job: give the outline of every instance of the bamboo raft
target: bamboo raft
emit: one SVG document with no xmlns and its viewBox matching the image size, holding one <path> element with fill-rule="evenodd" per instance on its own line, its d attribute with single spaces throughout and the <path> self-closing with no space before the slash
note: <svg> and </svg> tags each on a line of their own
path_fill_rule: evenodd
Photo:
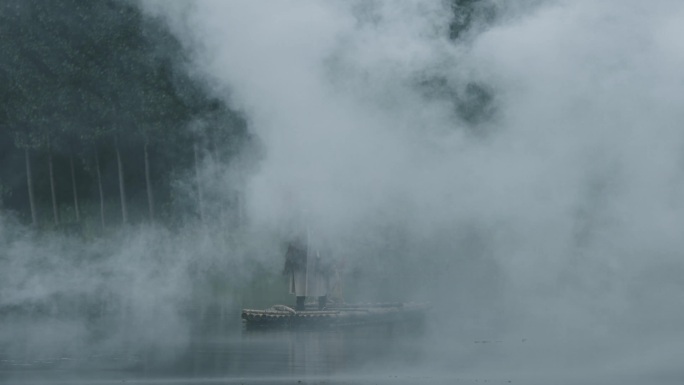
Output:
<svg viewBox="0 0 684 385">
<path fill-rule="evenodd" d="M 314 306 L 308 306 L 302 311 L 296 311 L 288 306 L 276 305 L 267 310 L 242 309 L 241 317 L 247 328 L 325 328 L 384 323 L 409 322 L 421 321 L 429 308 L 428 304 L 416 303 L 377 303 L 375 304 L 348 304 L 330 305 L 321 310 Z"/>
</svg>

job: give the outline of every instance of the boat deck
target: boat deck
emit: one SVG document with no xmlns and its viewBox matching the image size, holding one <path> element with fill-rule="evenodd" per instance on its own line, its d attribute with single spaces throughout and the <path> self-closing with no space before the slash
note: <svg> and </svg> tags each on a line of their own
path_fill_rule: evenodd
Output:
<svg viewBox="0 0 684 385">
<path fill-rule="evenodd" d="M 421 320 L 429 308 L 428 304 L 416 303 L 379 303 L 375 304 L 351 304 L 331 305 L 321 310 L 314 306 L 308 306 L 304 311 L 298 311 L 283 305 L 276 305 L 266 310 L 242 309 L 242 318 L 248 328 L 259 327 L 263 328 L 272 327 L 292 327 L 323 328 L 349 326 L 379 323 L 389 323 Z"/>
</svg>

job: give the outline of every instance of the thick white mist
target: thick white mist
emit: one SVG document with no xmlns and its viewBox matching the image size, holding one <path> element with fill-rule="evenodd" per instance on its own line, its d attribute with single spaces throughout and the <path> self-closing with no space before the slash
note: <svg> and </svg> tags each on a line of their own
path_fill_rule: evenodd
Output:
<svg viewBox="0 0 684 385">
<path fill-rule="evenodd" d="M 684 313 L 681 309 L 684 238 L 684 112 L 683 5 L 676 1 L 529 1 L 514 7 L 503 2 L 489 2 L 497 14 L 493 21 L 475 20 L 472 30 L 456 42 L 448 41 L 449 7 L 442 1 L 289 1 L 261 2 L 249 1 L 143 2 L 148 12 L 164 17 L 193 54 L 193 68 L 213 85 L 215 93 L 246 114 L 250 129 L 263 145 L 264 155 L 243 186 L 249 226 L 283 238 L 306 225 L 354 263 L 391 276 L 376 281 L 408 296 L 419 293 L 453 311 L 447 323 L 478 332 L 489 328 L 519 336 L 535 332 L 548 338 L 596 338 L 637 334 L 654 358 L 642 365 L 673 362 L 658 354 L 659 343 L 680 337 Z M 469 123 L 457 114 L 451 98 L 462 94 L 468 83 L 480 84 L 493 94 L 491 115 L 477 123 Z M 447 86 L 439 91 L 430 87 L 435 78 Z M 609 345 L 606 351 L 614 353 L 623 345 Z"/>
</svg>

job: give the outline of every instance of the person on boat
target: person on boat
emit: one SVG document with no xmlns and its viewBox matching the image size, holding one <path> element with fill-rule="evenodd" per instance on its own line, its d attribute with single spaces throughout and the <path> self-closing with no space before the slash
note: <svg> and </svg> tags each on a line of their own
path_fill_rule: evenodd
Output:
<svg viewBox="0 0 684 385">
<path fill-rule="evenodd" d="M 322 258 L 319 250 L 310 247 L 309 242 L 305 242 L 300 238 L 296 238 L 288 243 L 285 259 L 284 274 L 289 276 L 289 291 L 296 296 L 296 303 L 295 310 L 300 311 L 305 310 L 305 305 L 306 297 L 317 297 L 319 309 L 323 309 L 327 304 L 327 297 L 330 285 L 330 279 L 333 275 L 334 270 L 330 264 Z"/>
<path fill-rule="evenodd" d="M 296 305 L 295 310 L 299 311 L 304 310 L 306 293 L 306 270 L 307 254 L 306 245 L 299 239 L 295 239 L 288 243 L 285 259 L 284 274 L 289 276 L 289 293 L 296 295 Z"/>
</svg>

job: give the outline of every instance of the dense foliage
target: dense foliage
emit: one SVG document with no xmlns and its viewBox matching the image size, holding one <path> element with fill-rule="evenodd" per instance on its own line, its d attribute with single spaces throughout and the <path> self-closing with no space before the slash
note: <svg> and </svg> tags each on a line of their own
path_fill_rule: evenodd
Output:
<svg viewBox="0 0 684 385">
<path fill-rule="evenodd" d="M 202 208 L 203 193 L 198 170 L 200 163 L 225 164 L 248 139 L 245 120 L 218 98 L 211 96 L 202 81 L 190 76 L 183 48 L 163 22 L 141 12 L 139 5 L 131 0 L 6 0 L 0 3 L 0 209 L 14 214 L 22 221 L 40 227 L 95 230 L 127 223 L 150 221 L 172 225 L 187 218 L 201 218 L 209 211 Z M 484 84 L 455 85 L 440 77 L 426 79 L 418 85 L 428 98 L 447 98 L 463 120 L 475 125 L 491 115 L 492 93 Z M 453 16 L 447 35 L 452 40 L 465 39 L 475 20 L 492 20 L 494 13 L 490 3 L 473 0 L 451 0 Z M 192 181 L 179 197 L 176 185 L 178 180 Z M 237 201 L 229 197 L 226 202 Z"/>
<path fill-rule="evenodd" d="M 194 163 L 208 153 L 223 158 L 230 157 L 228 142 L 239 141 L 244 137 L 244 121 L 217 100 L 208 96 L 200 82 L 188 76 L 180 43 L 166 30 L 163 22 L 143 15 L 135 3 L 112 0 L 97 1 L 79 0 L 40 1 L 8 0 L 0 4 L 0 207 L 14 212 L 25 222 L 46 226 L 69 227 L 65 223 L 94 227 L 146 220 L 173 222 L 181 215 L 198 215 L 197 208 L 183 211 L 174 206 L 172 182 L 175 177 L 194 168 Z"/>
</svg>

